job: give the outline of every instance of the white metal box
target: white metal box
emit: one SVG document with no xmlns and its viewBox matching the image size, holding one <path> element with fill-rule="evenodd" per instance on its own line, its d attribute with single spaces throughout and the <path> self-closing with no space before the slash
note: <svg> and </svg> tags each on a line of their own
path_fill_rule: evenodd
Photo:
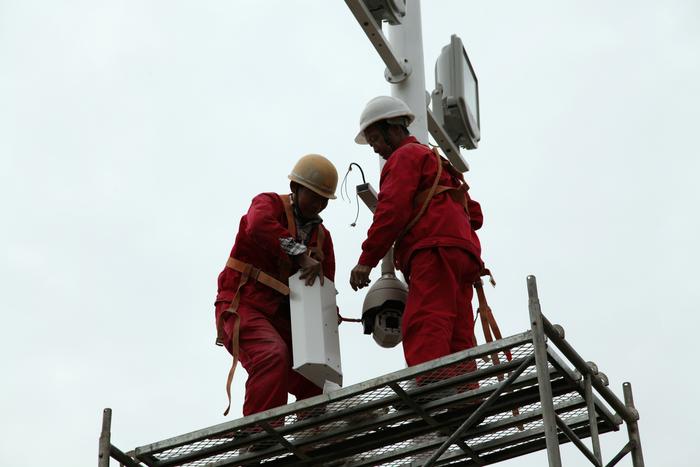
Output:
<svg viewBox="0 0 700 467">
<path fill-rule="evenodd" d="M 333 282 L 325 278 L 323 287 L 317 278 L 313 286 L 306 286 L 298 273 L 289 278 L 291 323 L 293 349 L 293 369 L 323 389 L 327 381 L 342 385 L 342 374 L 338 330 L 338 320 L 336 304 L 336 290 Z"/>
</svg>

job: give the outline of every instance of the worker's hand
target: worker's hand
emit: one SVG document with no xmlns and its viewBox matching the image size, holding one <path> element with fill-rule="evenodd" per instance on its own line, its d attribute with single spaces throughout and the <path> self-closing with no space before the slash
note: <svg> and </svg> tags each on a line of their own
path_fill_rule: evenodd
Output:
<svg viewBox="0 0 700 467">
<path fill-rule="evenodd" d="M 351 270 L 350 281 L 350 285 L 355 291 L 369 285 L 370 281 L 369 276 L 372 268 L 368 266 L 358 264 Z"/>
<path fill-rule="evenodd" d="M 322 268 L 322 263 L 303 253 L 294 257 L 298 266 L 299 266 L 301 270 L 300 279 L 305 280 L 305 285 L 310 286 L 314 284 L 316 277 L 319 277 L 321 286 L 324 284 L 324 278 Z"/>
</svg>

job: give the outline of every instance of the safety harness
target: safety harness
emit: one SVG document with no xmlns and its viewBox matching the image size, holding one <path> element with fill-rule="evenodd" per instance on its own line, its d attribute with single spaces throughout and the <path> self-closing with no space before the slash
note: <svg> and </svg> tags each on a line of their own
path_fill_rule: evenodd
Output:
<svg viewBox="0 0 700 467">
<path fill-rule="evenodd" d="M 217 332 L 216 345 L 223 346 L 225 339 L 224 321 L 228 314 L 233 315 L 234 323 L 231 341 L 231 350 L 233 361 L 227 377 L 226 388 L 228 403 L 224 416 L 229 413 L 231 402 L 231 385 L 239 359 L 240 344 L 239 340 L 240 326 L 240 316 L 237 311 L 240 302 L 241 290 L 248 281 L 258 282 L 285 296 L 289 296 L 290 290 L 287 284 L 292 265 L 291 261 L 287 256 L 281 261 L 279 279 L 250 264 L 229 256 L 225 267 L 238 271 L 241 275 L 235 294 L 228 308 L 219 317 L 216 324 Z M 293 237 L 297 238 L 296 222 L 293 211 L 291 196 L 287 195 L 279 195 L 283 203 L 287 222 L 287 228 Z M 307 253 L 322 264 L 324 258 L 323 247 L 325 239 L 325 232 L 320 223 L 317 227 L 316 246 L 307 248 Z"/>
<path fill-rule="evenodd" d="M 487 302 L 483 286 L 483 281 L 480 277 L 474 284 L 477 295 L 479 305 L 477 310 L 477 314 L 480 318 L 486 344 L 492 342 L 494 337 L 498 340 L 502 338 L 500 330 L 493 315 L 493 313 Z M 490 361 L 492 365 L 499 365 L 501 362 L 497 352 L 483 358 L 486 363 Z M 483 269 L 481 276 L 489 276 L 489 280 L 494 287 L 495 281 L 492 274 L 488 269 Z M 512 361 L 512 354 L 510 350 L 503 351 L 507 361 Z M 520 413 L 518 407 L 512 409 L 513 416 L 518 416 Z M 505 376 L 499 373 L 496 378 L 502 382 Z M 520 431 L 524 431 L 524 424 L 515 425 Z"/>
<path fill-rule="evenodd" d="M 421 205 L 420 209 L 416 215 L 400 233 L 395 243 L 395 247 L 415 225 L 427 209 L 432 199 L 439 194 L 446 193 L 456 202 L 462 205 L 465 211 L 469 217 L 467 192 L 469 188 L 464 180 L 462 174 L 455 169 L 450 162 L 440 156 L 437 148 L 431 148 L 437 163 L 437 172 L 434 180 L 430 188 L 418 192 L 414 200 L 414 205 Z M 488 305 L 483 287 L 483 282 L 480 277 L 473 285 L 477 295 L 479 306 L 476 313 L 481 317 L 481 322 L 486 342 L 492 342 L 494 335 L 497 340 L 502 338 L 500 331 L 492 312 Z M 438 184 L 444 168 L 460 183 L 455 187 Z M 490 271 L 484 268 L 479 276 L 489 276 L 491 284 L 495 287 L 495 281 Z M 495 354 L 491 356 L 493 364 L 498 364 L 499 357 Z M 508 361 L 512 360 L 511 352 L 506 350 L 505 354 Z"/>
<path fill-rule="evenodd" d="M 463 179 L 462 175 L 446 160 L 442 158 L 436 148 L 432 148 L 432 152 L 435 156 L 437 165 L 437 172 L 431 187 L 417 193 L 414 199 L 414 206 L 421 206 L 418 212 L 399 234 L 395 243 L 395 247 L 402 241 L 404 237 L 416 224 L 425 212 L 433 198 L 439 194 L 446 193 L 456 202 L 462 205 L 467 215 L 469 215 L 468 208 L 467 191 L 469 187 Z M 439 181 L 443 171 L 443 169 L 449 171 L 453 178 L 457 179 L 460 184 L 456 187 L 443 185 L 439 185 Z"/>
<path fill-rule="evenodd" d="M 437 164 L 437 173 L 431 187 L 418 193 L 414 199 L 414 205 L 420 205 L 421 207 L 417 214 L 401 232 L 395 243 L 396 247 L 408 232 L 413 227 L 425 212 L 429 204 L 434 197 L 442 193 L 446 193 L 456 202 L 462 205 L 465 211 L 469 217 L 467 192 L 469 188 L 462 176 L 449 162 L 440 156 L 436 147 L 431 149 L 436 158 Z M 495 281 L 489 269 L 484 268 L 480 274 L 479 279 L 472 284 L 477 294 L 478 304 L 477 314 L 480 318 L 486 344 L 492 342 L 494 338 L 501 339 L 502 335 L 486 298 L 481 277 L 488 276 L 491 283 L 495 287 Z M 442 173 L 444 167 L 459 183 L 457 187 L 438 185 Z M 488 357 L 493 366 L 501 363 L 498 353 L 494 353 L 484 358 L 488 363 Z M 512 355 L 509 349 L 503 352 L 508 362 L 512 360 Z M 519 415 L 519 409 L 515 407 L 512 411 L 514 416 Z M 520 432 L 524 429 L 522 425 L 516 425 Z M 503 380 L 503 374 L 498 374 L 498 379 Z"/>
</svg>

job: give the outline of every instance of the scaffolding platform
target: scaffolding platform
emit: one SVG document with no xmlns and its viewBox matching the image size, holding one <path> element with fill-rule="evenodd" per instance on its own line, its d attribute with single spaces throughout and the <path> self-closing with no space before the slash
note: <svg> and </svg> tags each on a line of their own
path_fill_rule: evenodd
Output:
<svg viewBox="0 0 700 467">
<path fill-rule="evenodd" d="M 528 285 L 531 330 L 316 397 L 139 447 L 126 454 L 110 443 L 111 410 L 105 409 L 100 446 L 99 467 L 108 467 L 110 457 L 129 467 L 205 466 L 210 467 L 261 465 L 270 466 L 378 466 L 487 465 L 546 448 L 550 466 L 561 466 L 559 444 L 572 441 L 593 466 L 612 466 L 630 452 L 634 467 L 643 467 L 641 446 L 630 384 L 623 384 L 624 403 L 607 386 L 607 379 L 594 364 L 585 361 L 565 339 L 563 329 L 551 323 L 541 314 L 534 276 L 529 276 Z M 629 440 L 607 464 L 602 463 L 599 434 L 618 430 L 626 423 Z M 583 440 L 590 437 L 590 449 Z"/>
</svg>

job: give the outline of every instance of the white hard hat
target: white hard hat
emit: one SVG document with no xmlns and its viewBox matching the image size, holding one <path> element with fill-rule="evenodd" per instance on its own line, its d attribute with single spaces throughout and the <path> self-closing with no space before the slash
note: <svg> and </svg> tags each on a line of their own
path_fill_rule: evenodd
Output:
<svg viewBox="0 0 700 467">
<path fill-rule="evenodd" d="M 365 129 L 374 123 L 383 120 L 402 117 L 406 119 L 406 127 L 415 119 L 415 115 L 403 101 L 397 98 L 389 96 L 378 96 L 368 102 L 360 117 L 360 129 L 355 139 L 356 144 L 368 144 L 364 136 Z"/>
</svg>

